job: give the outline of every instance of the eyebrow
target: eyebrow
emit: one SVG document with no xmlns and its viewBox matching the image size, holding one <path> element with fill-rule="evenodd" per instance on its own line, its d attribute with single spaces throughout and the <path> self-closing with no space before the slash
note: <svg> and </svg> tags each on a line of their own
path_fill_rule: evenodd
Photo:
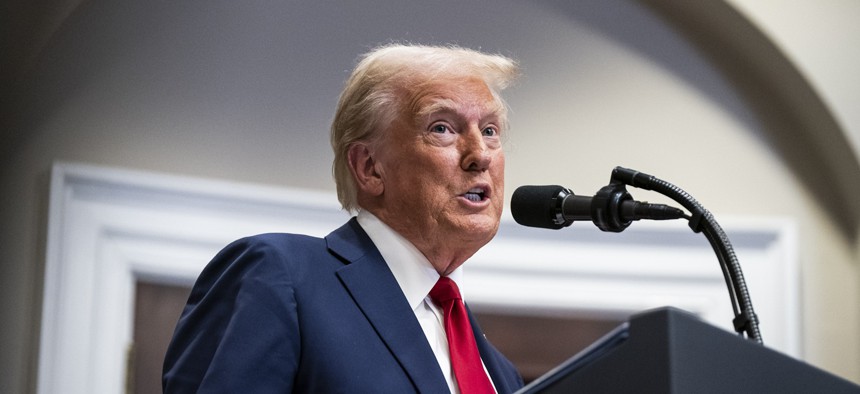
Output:
<svg viewBox="0 0 860 394">
<path fill-rule="evenodd" d="M 414 112 L 417 120 L 435 113 L 441 113 L 460 114 L 457 108 L 461 106 L 452 99 L 439 97 L 428 100 L 430 103 L 422 106 Z M 486 102 L 481 109 L 481 118 L 495 117 L 502 118 L 504 113 L 504 106 L 498 99 L 491 102 Z"/>
</svg>

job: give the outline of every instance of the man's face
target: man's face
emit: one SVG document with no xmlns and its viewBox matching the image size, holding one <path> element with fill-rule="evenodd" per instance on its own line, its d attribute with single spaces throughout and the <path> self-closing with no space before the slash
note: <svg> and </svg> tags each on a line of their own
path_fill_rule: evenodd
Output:
<svg viewBox="0 0 860 394">
<path fill-rule="evenodd" d="M 453 254 L 467 252 L 467 258 L 490 240 L 496 233 L 503 207 L 504 183 L 504 155 L 501 144 L 502 107 L 481 80 L 437 81 L 420 90 L 414 97 L 411 110 L 405 110 L 385 132 L 383 140 L 376 150 L 375 157 L 383 182 L 383 210 L 377 213 L 385 222 L 412 242 L 427 255 L 430 249 L 442 250 L 464 248 L 463 252 L 450 250 Z"/>
</svg>

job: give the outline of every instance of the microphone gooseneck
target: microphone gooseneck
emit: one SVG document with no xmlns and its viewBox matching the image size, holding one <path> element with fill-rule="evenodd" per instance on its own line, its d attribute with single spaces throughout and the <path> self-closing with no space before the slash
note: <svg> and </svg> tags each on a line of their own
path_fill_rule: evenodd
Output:
<svg viewBox="0 0 860 394">
<path fill-rule="evenodd" d="M 758 324 L 758 318 L 753 308 L 739 262 L 725 233 L 710 213 L 688 194 L 676 186 L 651 175 L 617 166 L 613 171 L 609 185 L 603 187 L 592 197 L 576 195 L 568 189 L 558 185 L 536 186 L 522 186 L 516 189 L 511 199 L 511 211 L 516 222 L 526 226 L 553 229 L 559 229 L 571 225 L 574 221 L 589 220 L 603 231 L 620 232 L 627 228 L 633 221 L 644 219 L 657 220 L 687 218 L 692 231 L 704 233 L 716 253 L 725 278 L 735 315 L 733 323 L 736 331 L 742 335 L 746 333 L 749 338 L 759 344 L 763 344 Z M 660 193 L 679 203 L 692 214 L 688 215 L 683 210 L 665 205 L 634 201 L 626 189 L 626 185 Z"/>
</svg>

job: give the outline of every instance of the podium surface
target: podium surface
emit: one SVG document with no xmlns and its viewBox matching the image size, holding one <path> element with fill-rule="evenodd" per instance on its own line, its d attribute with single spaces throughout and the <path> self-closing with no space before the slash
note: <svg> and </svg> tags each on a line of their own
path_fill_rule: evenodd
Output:
<svg viewBox="0 0 860 394">
<path fill-rule="evenodd" d="M 551 393 L 856 393 L 860 393 L 860 387 L 808 364 L 703 322 L 693 314 L 674 308 L 669 307 L 638 314 L 578 354 L 517 392 L 522 394 Z"/>
</svg>

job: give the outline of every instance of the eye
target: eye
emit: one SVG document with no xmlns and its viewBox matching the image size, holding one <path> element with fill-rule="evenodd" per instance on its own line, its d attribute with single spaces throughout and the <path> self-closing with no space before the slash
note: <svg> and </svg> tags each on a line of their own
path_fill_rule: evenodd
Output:
<svg viewBox="0 0 860 394">
<path fill-rule="evenodd" d="M 498 130 L 494 127 L 487 127 L 482 130 L 482 135 L 490 137 L 491 136 L 497 136 L 498 134 Z"/>
<path fill-rule="evenodd" d="M 443 124 L 436 124 L 431 126 L 430 131 L 436 133 L 446 133 L 451 131 L 449 127 L 447 125 Z"/>
</svg>

